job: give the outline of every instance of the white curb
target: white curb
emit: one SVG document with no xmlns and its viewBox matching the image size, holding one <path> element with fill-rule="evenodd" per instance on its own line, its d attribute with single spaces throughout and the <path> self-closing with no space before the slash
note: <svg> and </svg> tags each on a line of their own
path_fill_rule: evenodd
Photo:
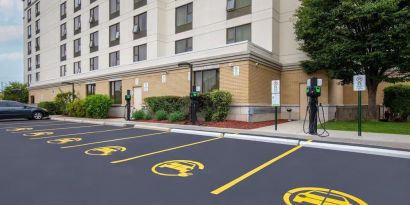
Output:
<svg viewBox="0 0 410 205">
<path fill-rule="evenodd" d="M 83 123 L 94 124 L 100 125 L 104 125 L 105 123 L 102 121 L 96 121 L 88 120 L 84 120 Z"/>
<path fill-rule="evenodd" d="M 50 120 L 61 121 L 65 121 L 65 119 L 63 118 L 57 118 L 51 117 Z"/>
<path fill-rule="evenodd" d="M 285 139 L 268 137 L 254 136 L 249 135 L 231 134 L 225 134 L 224 137 L 227 138 L 242 140 L 254 141 L 261 142 L 271 143 L 280 144 L 291 145 L 295 146 L 299 144 L 299 140 Z"/>
<path fill-rule="evenodd" d="M 225 136 L 221 133 L 212 132 L 198 131 L 191 130 L 177 129 L 171 129 L 170 133 L 171 132 L 176 133 L 188 134 L 204 136 L 215 137 L 222 137 Z"/>
<path fill-rule="evenodd" d="M 155 130 L 159 131 L 170 132 L 171 130 L 170 128 L 164 127 L 153 126 L 143 125 L 134 125 L 134 128 L 141 129 Z"/>
<path fill-rule="evenodd" d="M 83 120 L 75 119 L 64 119 L 64 121 L 70 122 L 83 123 Z"/>
<path fill-rule="evenodd" d="M 125 127 L 128 125 L 126 123 L 122 123 L 108 122 L 104 122 L 104 125 L 113 126 L 121 127 Z"/>
<path fill-rule="evenodd" d="M 404 151 L 393 150 L 377 148 L 363 147 L 347 145 L 333 144 L 326 143 L 310 142 L 305 142 L 303 141 L 299 143 L 304 147 L 316 148 L 341 151 L 358 153 L 375 155 L 392 157 L 410 159 L 410 152 Z"/>
</svg>

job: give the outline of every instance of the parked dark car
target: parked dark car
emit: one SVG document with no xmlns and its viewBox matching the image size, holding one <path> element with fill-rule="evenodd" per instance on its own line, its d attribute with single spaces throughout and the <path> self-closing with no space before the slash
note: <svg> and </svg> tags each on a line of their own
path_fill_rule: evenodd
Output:
<svg viewBox="0 0 410 205">
<path fill-rule="evenodd" d="M 24 118 L 38 120 L 39 120 L 50 117 L 49 116 L 48 110 L 40 108 L 21 103 L 20 102 L 4 100 L 0 100 L 0 119 L 1 119 Z"/>
</svg>

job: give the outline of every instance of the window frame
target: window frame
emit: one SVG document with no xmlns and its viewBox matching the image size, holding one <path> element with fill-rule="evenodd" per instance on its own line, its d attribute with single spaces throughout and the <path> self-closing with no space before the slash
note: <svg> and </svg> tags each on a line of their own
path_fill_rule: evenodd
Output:
<svg viewBox="0 0 410 205">
<path fill-rule="evenodd" d="M 40 63 L 41 60 L 40 55 L 41 54 L 37 54 L 35 57 L 35 62 L 36 60 L 35 64 L 36 62 L 36 69 L 40 68 L 41 61 Z"/>
<path fill-rule="evenodd" d="M 65 77 L 67 73 L 66 66 L 67 65 L 61 65 L 60 68 L 60 77 Z"/>
<path fill-rule="evenodd" d="M 60 41 L 65 40 L 67 37 L 67 25 L 68 24 L 64 23 L 60 25 Z"/>
<path fill-rule="evenodd" d="M 140 45 L 134 46 L 133 49 L 133 62 L 137 62 L 147 60 L 147 44 L 142 44 Z M 144 49 L 145 47 L 145 55 L 143 56 L 141 56 L 141 49 Z"/>
<path fill-rule="evenodd" d="M 114 46 L 119 45 L 120 41 L 120 35 L 121 37 L 120 30 L 120 23 L 118 23 L 111 25 L 109 28 L 109 45 L 110 47 Z M 115 35 L 113 38 L 112 33 L 112 29 L 115 28 Z M 118 32 L 118 38 L 116 37 L 117 35 Z M 114 38 L 116 39 L 113 39 Z"/>
<path fill-rule="evenodd" d="M 40 33 L 40 19 L 39 19 L 35 21 L 35 24 L 36 34 Z"/>
<path fill-rule="evenodd" d="M 81 33 L 81 15 L 77 15 L 79 16 L 74 17 L 74 26 L 73 24 L 74 28 L 74 35 Z"/>
<path fill-rule="evenodd" d="M 240 42 L 247 41 L 251 42 L 252 40 L 252 26 L 250 22 L 249 24 L 245 24 L 233 27 L 227 28 L 226 33 L 226 43 L 229 44 L 236 43 Z M 249 25 L 250 39 L 244 40 L 238 40 L 237 37 L 237 30 L 240 28 L 244 27 L 248 27 Z M 234 39 L 235 37 L 234 41 L 231 42 L 229 37 L 229 32 L 232 28 L 234 31 Z"/>
<path fill-rule="evenodd" d="M 92 33 L 90 33 L 90 42 L 89 46 L 90 50 L 90 53 L 95 52 L 99 50 L 99 33 L 100 32 L 96 31 Z"/>
<path fill-rule="evenodd" d="M 175 41 L 175 54 L 177 54 L 189 52 L 193 51 L 193 37 L 188 37 L 190 38 L 186 38 Z M 180 52 L 178 52 L 178 48 L 177 44 L 181 42 L 184 42 L 182 41 L 186 41 L 185 46 L 185 50 Z M 192 42 L 190 42 L 191 46 L 189 50 L 189 40 Z"/>
<path fill-rule="evenodd" d="M 28 71 L 31 71 L 32 69 L 32 58 L 30 58 L 32 57 L 28 58 L 27 63 L 27 67 Z"/>
<path fill-rule="evenodd" d="M 60 20 L 62 20 L 66 18 L 67 16 L 67 7 L 66 2 L 64 2 L 60 4 Z"/>
<path fill-rule="evenodd" d="M 96 93 L 96 83 L 89 83 L 91 84 L 86 84 L 86 96 L 88 96 L 95 95 Z"/>
<path fill-rule="evenodd" d="M 40 36 L 39 36 L 35 38 L 35 51 L 39 51 L 40 49 Z"/>
<path fill-rule="evenodd" d="M 118 80 L 116 81 L 111 81 L 109 82 L 110 92 L 110 98 L 113 102 L 114 105 L 122 105 L 122 80 Z M 119 88 L 119 89 L 117 88 L 118 86 Z"/>
<path fill-rule="evenodd" d="M 134 0 L 134 10 L 142 7 L 146 5 L 147 5 L 147 0 Z"/>
<path fill-rule="evenodd" d="M 190 30 L 192 30 L 193 20 L 193 2 L 175 8 L 175 33 L 179 33 L 184 32 Z M 178 25 L 178 10 L 180 9 L 185 9 L 185 12 L 187 13 L 184 13 L 185 17 L 185 23 L 180 25 Z M 189 20 L 189 15 L 191 15 L 191 17 Z M 187 8 L 184 8 L 185 7 Z"/>
<path fill-rule="evenodd" d="M 78 38 L 74 40 L 74 44 L 73 51 L 74 52 L 73 56 L 76 57 L 81 56 L 81 38 Z"/>
<path fill-rule="evenodd" d="M 134 40 L 147 36 L 147 23 L 148 21 L 147 16 L 147 12 L 143 12 L 143 13 L 136 15 L 133 18 L 133 32 Z M 145 21 L 144 23 L 144 19 L 145 17 Z M 141 26 L 142 25 L 144 26 Z"/>
<path fill-rule="evenodd" d="M 28 9 L 27 10 L 27 23 L 31 22 L 32 16 L 31 12 L 31 8 L 30 8 Z"/>
<path fill-rule="evenodd" d="M 90 28 L 92 28 L 98 25 L 99 23 L 99 6 L 96 6 L 90 9 L 90 17 L 89 22 L 90 24 Z"/>
<path fill-rule="evenodd" d="M 36 17 L 40 15 L 40 10 L 39 5 L 40 7 L 40 1 L 38 1 L 35 5 L 35 15 Z"/>
<path fill-rule="evenodd" d="M 27 38 L 30 39 L 32 35 L 31 26 L 32 25 L 28 25 L 27 28 Z"/>
<path fill-rule="evenodd" d="M 27 54 L 30 55 L 31 55 L 32 51 L 32 45 L 31 41 L 28 41 L 27 44 Z"/>
<path fill-rule="evenodd" d="M 81 3 L 82 5 L 81 0 L 74 0 L 74 4 L 73 9 L 74 7 L 74 13 L 80 10 L 81 10 Z"/>
<path fill-rule="evenodd" d="M 115 67 L 120 65 L 120 51 L 116 51 L 109 53 L 109 67 Z M 115 55 L 115 61 L 114 58 L 112 56 L 113 55 Z"/>
<path fill-rule="evenodd" d="M 35 77 L 36 82 L 39 82 L 40 80 L 40 72 L 36 72 Z"/>
<path fill-rule="evenodd" d="M 65 61 L 67 57 L 67 48 L 66 44 L 62 44 L 61 46 L 60 44 L 60 61 Z"/>
<path fill-rule="evenodd" d="M 120 16 L 120 0 L 109 0 L 109 18 L 110 20 L 115 18 L 119 16 Z M 113 10 L 112 6 L 113 1 L 115 1 L 115 10 Z"/>
<path fill-rule="evenodd" d="M 76 74 L 81 74 L 82 70 L 81 72 L 81 61 L 76 61 L 75 63 L 74 61 L 73 68 L 73 72 L 74 76 Z"/>
<path fill-rule="evenodd" d="M 238 5 L 237 0 L 227 0 L 226 8 L 227 16 L 227 20 L 250 14 L 252 13 L 252 0 L 246 0 L 249 5 L 246 5 L 242 6 Z M 233 1 L 234 6 L 232 7 L 231 8 L 229 3 L 232 1 Z"/>
<path fill-rule="evenodd" d="M 96 57 L 91 57 L 90 60 L 90 71 L 94 71 L 99 69 L 99 60 L 98 56 L 94 56 Z"/>
<path fill-rule="evenodd" d="M 218 69 L 210 69 L 208 70 L 202 70 L 194 71 L 193 80 L 193 85 L 195 86 L 195 90 L 196 90 L 197 84 L 197 73 L 201 73 L 200 91 L 197 92 L 205 93 L 214 90 L 219 90 L 220 88 L 220 70 Z M 216 88 L 214 88 L 211 90 L 204 90 L 204 73 L 207 72 L 213 72 L 211 71 L 216 71 Z"/>
</svg>

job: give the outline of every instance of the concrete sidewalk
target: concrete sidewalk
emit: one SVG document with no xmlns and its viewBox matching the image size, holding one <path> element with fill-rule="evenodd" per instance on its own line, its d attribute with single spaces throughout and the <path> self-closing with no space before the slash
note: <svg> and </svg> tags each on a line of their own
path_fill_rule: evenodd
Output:
<svg viewBox="0 0 410 205">
<path fill-rule="evenodd" d="M 122 118 L 98 120 L 85 118 L 76 118 L 61 116 L 52 116 L 51 119 L 62 120 L 81 120 L 85 122 L 92 122 L 90 121 L 113 123 L 123 123 L 129 125 L 150 126 L 155 127 L 166 128 L 183 129 L 203 131 L 227 133 L 251 135 L 270 137 L 287 138 L 313 140 L 317 142 L 328 142 L 360 145 L 381 147 L 399 149 L 410 150 L 410 135 L 385 134 L 381 133 L 368 133 L 364 132 L 361 137 L 357 137 L 357 132 L 329 130 L 330 137 L 321 137 L 309 135 L 303 132 L 303 121 L 294 121 L 278 125 L 278 131 L 274 131 L 274 125 L 270 126 L 251 130 L 224 128 L 207 127 L 192 125 L 164 124 L 166 123 L 152 123 L 142 122 L 126 121 Z"/>
</svg>

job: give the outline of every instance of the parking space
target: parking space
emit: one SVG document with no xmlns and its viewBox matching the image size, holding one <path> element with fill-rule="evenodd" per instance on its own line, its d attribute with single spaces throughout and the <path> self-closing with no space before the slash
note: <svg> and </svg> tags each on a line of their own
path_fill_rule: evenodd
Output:
<svg viewBox="0 0 410 205">
<path fill-rule="evenodd" d="M 0 122 L 0 160 L 2 164 L 0 179 L 0 204 L 145 204 L 149 205 L 168 204 L 227 204 L 247 205 L 252 204 L 264 205 L 293 204 L 366 205 L 405 204 L 410 187 L 410 160 L 404 159 L 308 148 L 293 146 L 192 135 L 140 129 L 79 123 L 49 121 Z M 34 128 L 29 131 L 22 128 Z M 33 133 L 48 133 L 38 135 Z"/>
</svg>

